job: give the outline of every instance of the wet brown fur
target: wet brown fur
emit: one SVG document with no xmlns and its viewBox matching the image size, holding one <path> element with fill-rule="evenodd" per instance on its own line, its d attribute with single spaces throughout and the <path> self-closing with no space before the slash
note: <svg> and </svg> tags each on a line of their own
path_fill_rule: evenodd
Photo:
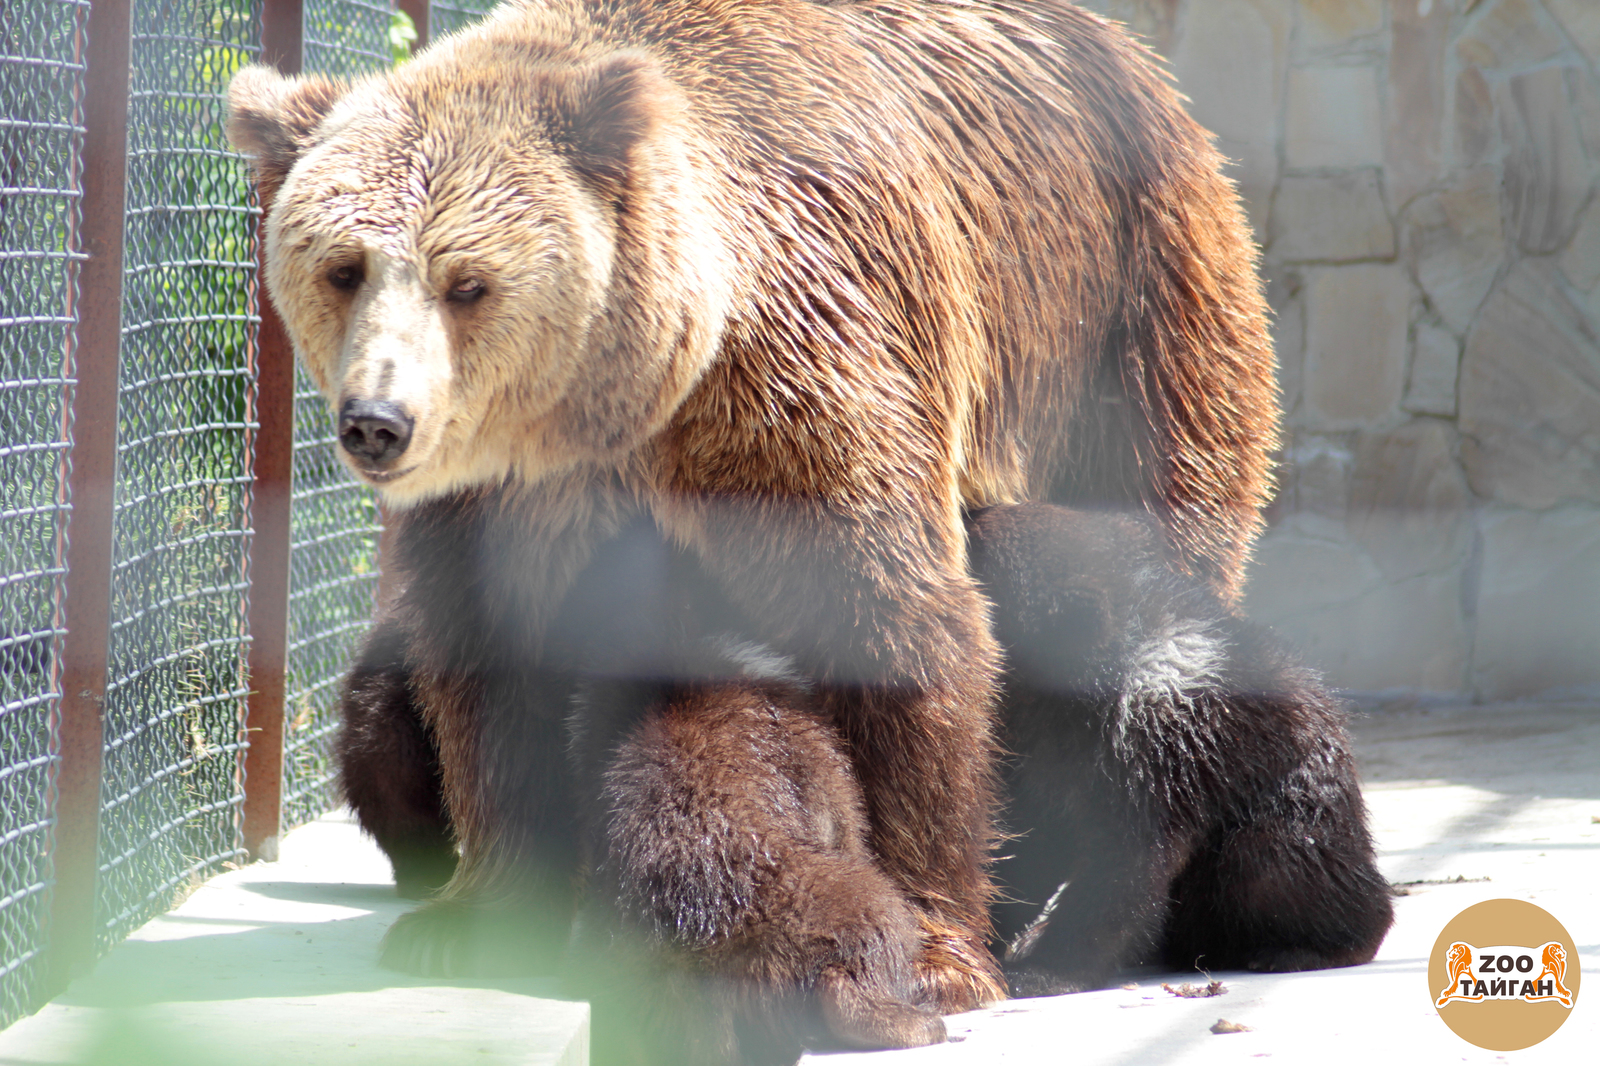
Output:
<svg viewBox="0 0 1600 1066">
<path fill-rule="evenodd" d="M 757 639 L 818 681 L 809 712 L 840 736 L 860 788 L 869 851 L 931 933 L 920 964 L 945 1010 L 978 1003 L 993 987 L 984 953 L 993 824 L 993 704 L 999 661 L 983 598 L 967 572 L 962 508 L 1038 498 L 1147 509 L 1160 520 L 1171 564 L 1234 597 L 1266 493 L 1277 419 L 1269 348 L 1248 231 L 1216 154 L 1147 53 L 1098 19 L 1065 4 L 807 3 L 792 0 L 557 1 L 513 6 L 382 77 L 351 87 L 248 70 L 232 90 L 232 136 L 254 158 L 268 199 L 269 286 L 302 356 L 335 406 L 353 396 L 391 399 L 416 415 L 415 468 L 355 467 L 401 508 L 398 554 L 404 587 L 358 668 L 400 687 L 433 740 L 462 863 L 440 899 L 395 928 L 389 952 L 403 966 L 440 966 L 461 944 L 464 910 L 510 899 L 568 913 L 575 842 L 562 820 L 560 669 L 536 663 L 557 605 L 598 545 L 641 511 L 702 564 Z M 364 271 L 359 290 L 333 290 L 325 279 L 341 264 Z M 404 681 L 369 668 L 397 640 Z M 450 301 L 461 279 L 489 281 L 482 301 Z M 685 708 L 715 696 L 690 687 Z"/>
<path fill-rule="evenodd" d="M 636 714 L 617 742 L 602 745 L 579 794 L 601 800 L 592 815 L 590 904 L 581 924 L 655 949 L 642 960 L 581 944 L 576 954 L 603 960 L 603 968 L 585 986 L 608 1030 L 598 1038 L 602 1061 L 619 1057 L 610 1049 L 631 1037 L 652 1048 L 649 1059 L 671 1061 L 676 1048 L 686 1063 L 794 1058 L 804 1046 L 869 1048 L 919 1045 L 943 1040 L 939 1017 L 906 1001 L 917 984 L 919 914 L 880 868 L 868 845 L 869 828 L 862 799 L 841 740 L 805 690 L 790 683 L 729 678 L 714 683 L 666 684 L 646 700 L 631 692 L 615 702 Z M 580 703 L 591 720 L 605 717 L 605 685 L 591 686 Z M 635 1004 L 651 1004 L 656 1016 L 628 1031 L 640 1012 L 623 1007 L 618 992 Z M 662 1003 L 661 987 L 688 985 Z"/>
</svg>

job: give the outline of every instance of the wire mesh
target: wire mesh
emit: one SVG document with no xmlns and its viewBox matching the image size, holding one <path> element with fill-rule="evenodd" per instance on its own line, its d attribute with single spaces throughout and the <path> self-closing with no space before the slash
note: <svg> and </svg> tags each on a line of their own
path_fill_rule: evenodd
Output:
<svg viewBox="0 0 1600 1066">
<path fill-rule="evenodd" d="M 252 413 L 256 282 L 252 251 L 257 219 L 242 169 L 221 134 L 225 91 L 233 72 L 259 52 L 259 0 L 165 0 L 134 6 L 118 448 L 95 935 L 101 950 L 171 903 L 214 867 L 242 855 L 239 823 L 247 673 Z M 0 1027 L 36 1006 L 46 944 L 60 656 L 74 340 L 84 35 L 90 0 L 12 0 L 0 6 L 0 508 Z M 323 401 L 303 376 L 297 386 L 284 826 L 308 820 L 337 802 L 330 755 L 338 684 L 376 595 L 380 522 L 375 500 L 338 463 L 333 427 Z M 305 5 L 306 70 L 354 77 L 394 61 L 388 0 L 312 0 Z M 449 29 L 474 18 L 470 2 L 445 9 Z"/>
<path fill-rule="evenodd" d="M 431 35 L 436 38 L 473 24 L 496 6 L 496 0 L 451 0 L 444 2 L 437 0 L 429 6 Z"/>
<path fill-rule="evenodd" d="M 55 724 L 59 698 L 55 668 L 59 651 L 66 496 L 66 390 L 70 387 L 72 330 L 76 319 L 72 263 L 81 257 L 76 236 L 83 69 L 81 58 L 87 3 L 80 0 L 24 0 L 0 6 L 0 229 L 0 424 L 0 649 L 0 1007 L 0 1026 L 32 1010 L 42 971 L 51 866 L 49 856 L 51 823 L 50 780 L 58 751 Z"/>
<path fill-rule="evenodd" d="M 130 96 L 124 299 L 108 682 L 106 701 L 97 925 L 102 948 L 124 936 L 225 860 L 242 857 L 239 822 L 247 643 L 246 623 L 249 455 L 247 348 L 255 321 L 247 297 L 253 274 L 252 219 L 243 171 L 223 136 L 224 96 L 229 78 L 257 49 L 250 0 L 168 0 L 134 7 Z"/>
<path fill-rule="evenodd" d="M 304 68 L 308 72 L 351 77 L 383 69 L 395 59 L 390 33 L 393 22 L 393 9 L 389 0 L 304 0 Z"/>
<path fill-rule="evenodd" d="M 338 727 L 337 694 L 354 643 L 369 624 L 378 583 L 379 515 L 372 493 L 355 482 L 339 461 L 334 426 L 326 403 L 303 371 L 297 378 L 288 659 L 286 684 L 283 828 L 309 821 L 338 802 L 332 743 Z M 305 5 L 306 71 L 349 77 L 382 69 L 392 61 L 389 32 L 393 15 L 388 4 L 356 0 L 311 0 Z"/>
</svg>

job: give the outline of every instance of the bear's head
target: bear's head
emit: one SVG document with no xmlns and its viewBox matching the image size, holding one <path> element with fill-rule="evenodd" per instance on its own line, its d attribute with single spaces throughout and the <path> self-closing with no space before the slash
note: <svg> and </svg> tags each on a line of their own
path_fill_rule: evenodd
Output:
<svg viewBox="0 0 1600 1066">
<path fill-rule="evenodd" d="M 230 86 L 230 138 L 252 160 L 268 214 L 265 228 L 266 282 L 298 353 L 332 407 L 347 464 L 391 502 L 402 506 L 462 488 L 509 479 L 532 481 L 583 463 L 619 463 L 664 426 L 715 354 L 726 314 L 726 245 L 707 206 L 706 163 L 691 154 L 683 94 L 653 58 L 633 51 L 558 59 L 491 35 L 451 40 L 391 72 L 351 84 L 316 77 L 284 77 L 263 66 L 243 70 Z"/>
</svg>

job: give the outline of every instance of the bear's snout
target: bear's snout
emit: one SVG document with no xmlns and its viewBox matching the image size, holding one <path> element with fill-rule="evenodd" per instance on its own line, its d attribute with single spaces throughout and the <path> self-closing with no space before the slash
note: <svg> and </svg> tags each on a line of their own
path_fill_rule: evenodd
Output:
<svg viewBox="0 0 1600 1066">
<path fill-rule="evenodd" d="M 340 408 L 338 432 L 341 445 L 362 467 L 375 472 L 388 468 L 405 452 L 411 440 L 414 421 L 401 407 L 393 402 L 352 398 L 344 401 Z"/>
</svg>

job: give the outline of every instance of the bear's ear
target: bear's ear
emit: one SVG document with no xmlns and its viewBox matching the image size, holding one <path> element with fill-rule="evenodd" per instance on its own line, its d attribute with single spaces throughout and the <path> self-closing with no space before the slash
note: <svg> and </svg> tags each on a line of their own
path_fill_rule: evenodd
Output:
<svg viewBox="0 0 1600 1066">
<path fill-rule="evenodd" d="M 554 138 L 571 152 L 575 167 L 606 194 L 619 194 L 628 183 L 636 148 L 681 108 L 682 94 L 654 59 L 642 52 L 622 50 L 572 72 L 552 94 Z"/>
<path fill-rule="evenodd" d="M 251 158 L 255 176 L 262 187 L 263 201 L 269 201 L 301 153 L 308 147 L 311 135 L 348 88 L 343 82 L 319 76 L 284 77 L 268 66 L 256 65 L 242 69 L 230 83 L 227 134 L 234 147 Z"/>
</svg>

